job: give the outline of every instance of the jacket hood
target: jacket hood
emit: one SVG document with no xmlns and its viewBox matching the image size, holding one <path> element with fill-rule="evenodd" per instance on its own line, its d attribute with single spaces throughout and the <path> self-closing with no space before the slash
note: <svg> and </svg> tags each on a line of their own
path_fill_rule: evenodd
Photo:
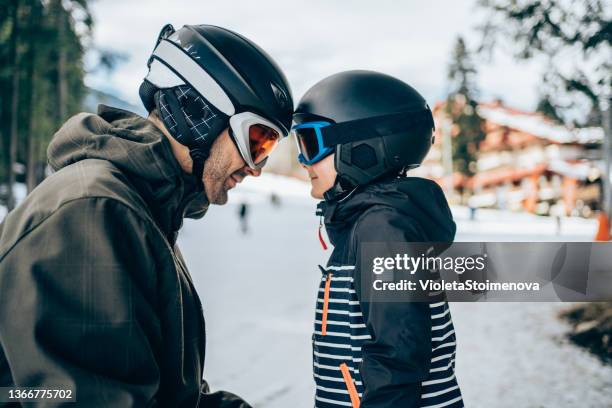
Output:
<svg viewBox="0 0 612 408">
<path fill-rule="evenodd" d="M 150 121 L 133 113 L 99 104 L 98 114 L 80 113 L 69 119 L 54 136 L 47 150 L 48 164 L 56 171 L 77 162 L 88 159 L 99 159 L 108 161 L 124 173 L 148 204 L 155 219 L 166 234 L 174 234 L 181 227 L 183 218 L 201 218 L 209 207 L 205 194 L 198 190 L 194 178 L 182 170 L 172 151 L 170 143 L 160 130 Z"/>
<path fill-rule="evenodd" d="M 327 232 L 332 244 L 348 228 L 352 226 L 365 211 L 375 206 L 389 207 L 414 220 L 427 235 L 424 241 L 431 242 L 453 242 L 456 230 L 456 226 L 446 199 L 440 187 L 434 182 L 430 180 L 416 177 L 401 177 L 368 185 L 337 201 L 323 201 L 321 206 Z"/>
</svg>

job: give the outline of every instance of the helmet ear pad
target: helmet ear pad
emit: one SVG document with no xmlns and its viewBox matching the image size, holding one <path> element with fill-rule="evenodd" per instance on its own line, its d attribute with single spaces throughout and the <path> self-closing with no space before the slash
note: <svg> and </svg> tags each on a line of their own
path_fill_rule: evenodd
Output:
<svg viewBox="0 0 612 408">
<path fill-rule="evenodd" d="M 345 143 L 336 146 L 334 163 L 340 182 L 346 185 L 350 185 L 354 187 L 364 185 L 386 173 L 387 169 L 386 161 L 383 154 L 384 150 L 384 141 L 381 136 L 361 141 Z"/>
<path fill-rule="evenodd" d="M 180 143 L 191 149 L 201 149 L 206 157 L 213 142 L 229 124 L 229 118 L 191 88 L 186 85 L 160 90 L 155 95 L 155 103 L 161 119 L 169 133 Z"/>
<path fill-rule="evenodd" d="M 406 167 L 411 168 L 418 167 L 429 151 L 433 141 L 432 129 L 427 126 L 419 126 L 408 132 L 401 132 L 388 135 L 375 137 L 359 141 L 341 144 L 336 146 L 334 164 L 340 180 L 353 186 L 362 186 L 388 175 L 396 176 Z M 408 142 L 412 138 L 414 143 Z M 406 163 L 415 163 L 407 166 Z"/>
</svg>

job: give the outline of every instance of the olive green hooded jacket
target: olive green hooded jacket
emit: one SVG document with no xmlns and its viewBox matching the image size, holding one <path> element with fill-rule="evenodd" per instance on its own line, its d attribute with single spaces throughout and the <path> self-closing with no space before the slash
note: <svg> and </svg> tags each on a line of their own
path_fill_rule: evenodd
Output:
<svg viewBox="0 0 612 408">
<path fill-rule="evenodd" d="M 98 407 L 130 407 L 135 406 L 190 407 L 247 407 L 239 398 L 224 392 L 208 394 L 206 383 L 202 381 L 205 344 L 204 320 L 199 298 L 175 241 L 184 217 L 201 218 L 209 205 L 192 177 L 183 172 L 173 155 L 169 142 L 151 122 L 129 112 L 101 105 L 98 114 L 81 113 L 69 119 L 55 135 L 48 149 L 48 162 L 55 172 L 36 188 L 0 225 L 0 386 L 74 389 L 77 406 Z"/>
</svg>

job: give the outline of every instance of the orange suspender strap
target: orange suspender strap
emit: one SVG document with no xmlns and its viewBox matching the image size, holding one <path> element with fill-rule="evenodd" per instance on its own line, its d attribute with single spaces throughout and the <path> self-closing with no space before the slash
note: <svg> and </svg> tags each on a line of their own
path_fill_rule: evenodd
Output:
<svg viewBox="0 0 612 408">
<path fill-rule="evenodd" d="M 360 404 L 360 400 L 352 378 L 350 374 L 349 369 L 346 363 L 341 363 L 340 368 L 350 397 L 351 403 L 353 408 L 359 408 Z"/>
<path fill-rule="evenodd" d="M 329 303 L 329 294 L 330 290 L 332 273 L 329 272 L 326 280 L 324 292 L 324 297 L 323 312 L 321 324 L 322 326 L 321 333 L 324 337 L 326 334 L 327 318 Z"/>
</svg>

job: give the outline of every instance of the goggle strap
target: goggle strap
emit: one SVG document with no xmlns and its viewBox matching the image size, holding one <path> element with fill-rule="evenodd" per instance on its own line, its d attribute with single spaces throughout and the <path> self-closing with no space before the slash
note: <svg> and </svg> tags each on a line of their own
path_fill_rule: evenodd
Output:
<svg viewBox="0 0 612 408">
<path fill-rule="evenodd" d="M 230 98 L 216 80 L 185 51 L 181 47 L 174 42 L 166 39 L 162 39 L 155 49 L 151 57 L 161 62 L 177 76 L 213 105 L 217 109 L 228 116 L 234 115 L 236 110 Z M 208 55 L 198 55 L 202 60 L 209 61 Z"/>
<path fill-rule="evenodd" d="M 422 110 L 396 113 L 388 115 L 362 119 L 335 124 L 319 128 L 322 134 L 323 142 L 324 146 L 331 146 L 369 139 L 378 136 L 384 136 L 400 132 L 413 125 L 424 122 L 429 123 L 434 129 L 434 125 L 430 109 L 428 108 Z"/>
</svg>

